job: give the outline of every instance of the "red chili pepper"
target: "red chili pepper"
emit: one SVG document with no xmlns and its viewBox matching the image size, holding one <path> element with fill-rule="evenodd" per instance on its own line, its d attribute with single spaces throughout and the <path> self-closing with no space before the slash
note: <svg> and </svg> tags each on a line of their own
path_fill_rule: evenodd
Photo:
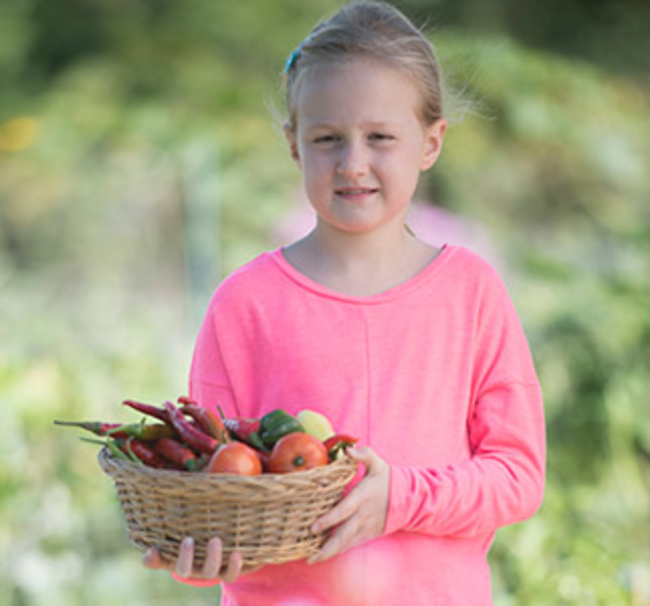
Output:
<svg viewBox="0 0 650 606">
<path fill-rule="evenodd" d="M 249 419 L 237 417 L 238 418 L 230 418 L 224 419 L 223 423 L 232 434 L 236 438 L 243 441 L 247 441 L 251 434 L 259 431 L 260 425 L 260 419 Z"/>
<path fill-rule="evenodd" d="M 352 437 L 346 434 L 337 434 L 325 440 L 323 443 L 328 453 L 330 460 L 334 460 L 340 450 L 345 450 L 359 441 L 359 438 Z"/>
<path fill-rule="evenodd" d="M 85 430 L 99 436 L 104 436 L 123 426 L 118 423 L 107 423 L 90 421 L 88 422 L 81 422 L 63 421 L 55 420 L 54 425 L 77 427 Z"/>
<path fill-rule="evenodd" d="M 152 405 L 131 400 L 124 400 L 123 404 L 146 415 L 148 415 L 158 419 L 166 423 L 171 424 L 171 421 L 169 417 L 169 413 L 164 409 Z"/>
<path fill-rule="evenodd" d="M 198 402 L 188 396 L 179 396 L 177 399 L 177 403 L 180 404 L 198 404 Z"/>
<path fill-rule="evenodd" d="M 212 454 L 220 444 L 215 438 L 202 432 L 193 425 L 184 417 L 182 412 L 171 402 L 167 401 L 164 405 L 165 409 L 169 416 L 171 423 L 178 432 L 181 438 L 187 445 L 196 450 L 208 454 Z"/>
<path fill-rule="evenodd" d="M 151 447 L 154 452 L 178 466 L 189 471 L 198 471 L 198 461 L 195 453 L 175 439 L 164 437 L 153 443 Z"/>
<path fill-rule="evenodd" d="M 120 449 L 128 455 L 132 454 L 143 463 L 147 466 L 160 469 L 168 466 L 165 460 L 142 441 L 135 438 L 130 437 L 124 440 L 118 438 L 117 443 Z"/>
<path fill-rule="evenodd" d="M 181 407 L 181 411 L 194 419 L 198 425 L 204 432 L 218 440 L 221 444 L 229 441 L 228 432 L 223 422 L 218 416 L 208 409 L 191 402 L 185 402 Z"/>
<path fill-rule="evenodd" d="M 225 418 L 223 421 L 231 436 L 238 440 L 242 441 L 259 451 L 267 451 L 268 449 L 260 436 L 259 432 L 261 420 L 259 419 L 233 418 L 229 419 Z"/>
</svg>

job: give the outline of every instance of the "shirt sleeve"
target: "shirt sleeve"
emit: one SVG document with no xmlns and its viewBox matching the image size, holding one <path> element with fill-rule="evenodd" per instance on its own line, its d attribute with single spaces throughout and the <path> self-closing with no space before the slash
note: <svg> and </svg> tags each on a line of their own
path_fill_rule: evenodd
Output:
<svg viewBox="0 0 650 606">
<path fill-rule="evenodd" d="M 440 536 L 468 537 L 493 532 L 500 527 L 521 521 L 533 515 L 540 506 L 544 492 L 546 445 L 542 396 L 527 341 L 513 305 L 499 280 L 482 295 L 483 300 L 478 307 L 475 352 L 472 405 L 468 416 L 467 431 L 470 453 L 469 459 L 439 468 L 423 468 L 391 466 L 389 501 L 385 533 L 398 531 L 419 532 Z"/>
<path fill-rule="evenodd" d="M 211 587 L 215 587 L 221 584 L 221 579 L 209 580 L 204 579 L 184 578 L 179 576 L 175 573 L 171 571 L 171 576 L 177 581 L 182 583 L 196 587 L 206 588 Z"/>
<path fill-rule="evenodd" d="M 201 405 L 212 410 L 215 414 L 219 414 L 218 406 L 231 413 L 236 409 L 235 398 L 226 364 L 222 352 L 222 345 L 219 338 L 218 316 L 215 310 L 216 302 L 213 298 L 205 316 L 196 339 L 190 371 L 189 382 L 189 395 Z"/>
<path fill-rule="evenodd" d="M 436 535 L 472 536 L 493 531 L 499 527 L 521 521 L 533 515 L 541 503 L 544 481 L 544 457 L 543 421 L 539 413 L 541 396 L 537 385 L 511 383 L 507 385 L 496 386 L 482 396 L 477 405 L 471 431 L 473 454 L 469 460 L 440 469 L 415 468 L 392 466 L 391 470 L 389 508 L 385 533 L 401 530 L 430 533 Z"/>
</svg>

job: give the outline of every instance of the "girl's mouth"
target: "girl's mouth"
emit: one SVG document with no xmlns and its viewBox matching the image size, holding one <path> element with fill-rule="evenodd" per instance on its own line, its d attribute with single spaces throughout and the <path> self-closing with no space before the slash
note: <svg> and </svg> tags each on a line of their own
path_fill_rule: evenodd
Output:
<svg viewBox="0 0 650 606">
<path fill-rule="evenodd" d="M 351 198 L 363 197 L 377 193 L 378 189 L 374 188 L 357 187 L 353 188 L 344 188 L 336 189 L 335 193 L 340 196 Z"/>
</svg>

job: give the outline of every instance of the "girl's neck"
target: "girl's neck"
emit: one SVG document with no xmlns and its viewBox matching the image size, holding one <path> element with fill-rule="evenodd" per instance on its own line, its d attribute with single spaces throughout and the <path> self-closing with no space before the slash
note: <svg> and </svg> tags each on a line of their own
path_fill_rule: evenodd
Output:
<svg viewBox="0 0 650 606">
<path fill-rule="evenodd" d="M 284 249 L 286 260 L 296 269 L 311 279 L 325 286 L 348 295 L 363 296 L 371 296 L 385 291 L 412 278 L 425 268 L 438 254 L 438 250 L 416 239 L 404 229 L 396 233 L 382 234 L 382 238 L 375 234 L 330 234 L 327 227 L 319 226 L 304 238 Z"/>
</svg>

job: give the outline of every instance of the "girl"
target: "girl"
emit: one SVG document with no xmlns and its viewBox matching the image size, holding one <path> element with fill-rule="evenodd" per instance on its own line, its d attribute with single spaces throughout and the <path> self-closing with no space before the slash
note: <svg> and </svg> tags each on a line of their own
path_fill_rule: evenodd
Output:
<svg viewBox="0 0 650 606">
<path fill-rule="evenodd" d="M 466 249 L 447 245 L 438 250 L 414 237 L 406 227 L 406 216 L 420 173 L 434 165 L 441 151 L 446 125 L 442 112 L 439 68 L 429 42 L 397 10 L 385 4 L 364 2 L 347 5 L 332 18 L 316 26 L 286 64 L 287 138 L 292 156 L 303 175 L 305 190 L 316 214 L 316 226 L 304 239 L 256 258 L 224 281 L 214 295 L 198 337 L 190 377 L 191 395 L 206 407 L 255 418 L 279 406 L 294 414 L 305 408 L 322 411 L 335 426 L 360 437 L 365 446 L 350 452 L 365 468 L 365 475 L 338 505 L 314 524 L 314 531 L 332 531 L 320 552 L 309 560 L 265 567 L 240 577 L 241 559 L 238 553 L 222 566 L 219 538 L 212 540 L 204 570 L 192 571 L 192 539 L 185 540 L 177 563 L 164 563 L 154 549 L 145 554 L 145 565 L 170 569 L 193 584 L 223 581 L 224 605 L 440 605 L 485 606 L 491 603 L 487 556 L 496 528 L 529 518 L 540 505 L 544 486 L 545 442 L 541 395 L 525 336 L 503 284 L 490 266 Z"/>
</svg>

